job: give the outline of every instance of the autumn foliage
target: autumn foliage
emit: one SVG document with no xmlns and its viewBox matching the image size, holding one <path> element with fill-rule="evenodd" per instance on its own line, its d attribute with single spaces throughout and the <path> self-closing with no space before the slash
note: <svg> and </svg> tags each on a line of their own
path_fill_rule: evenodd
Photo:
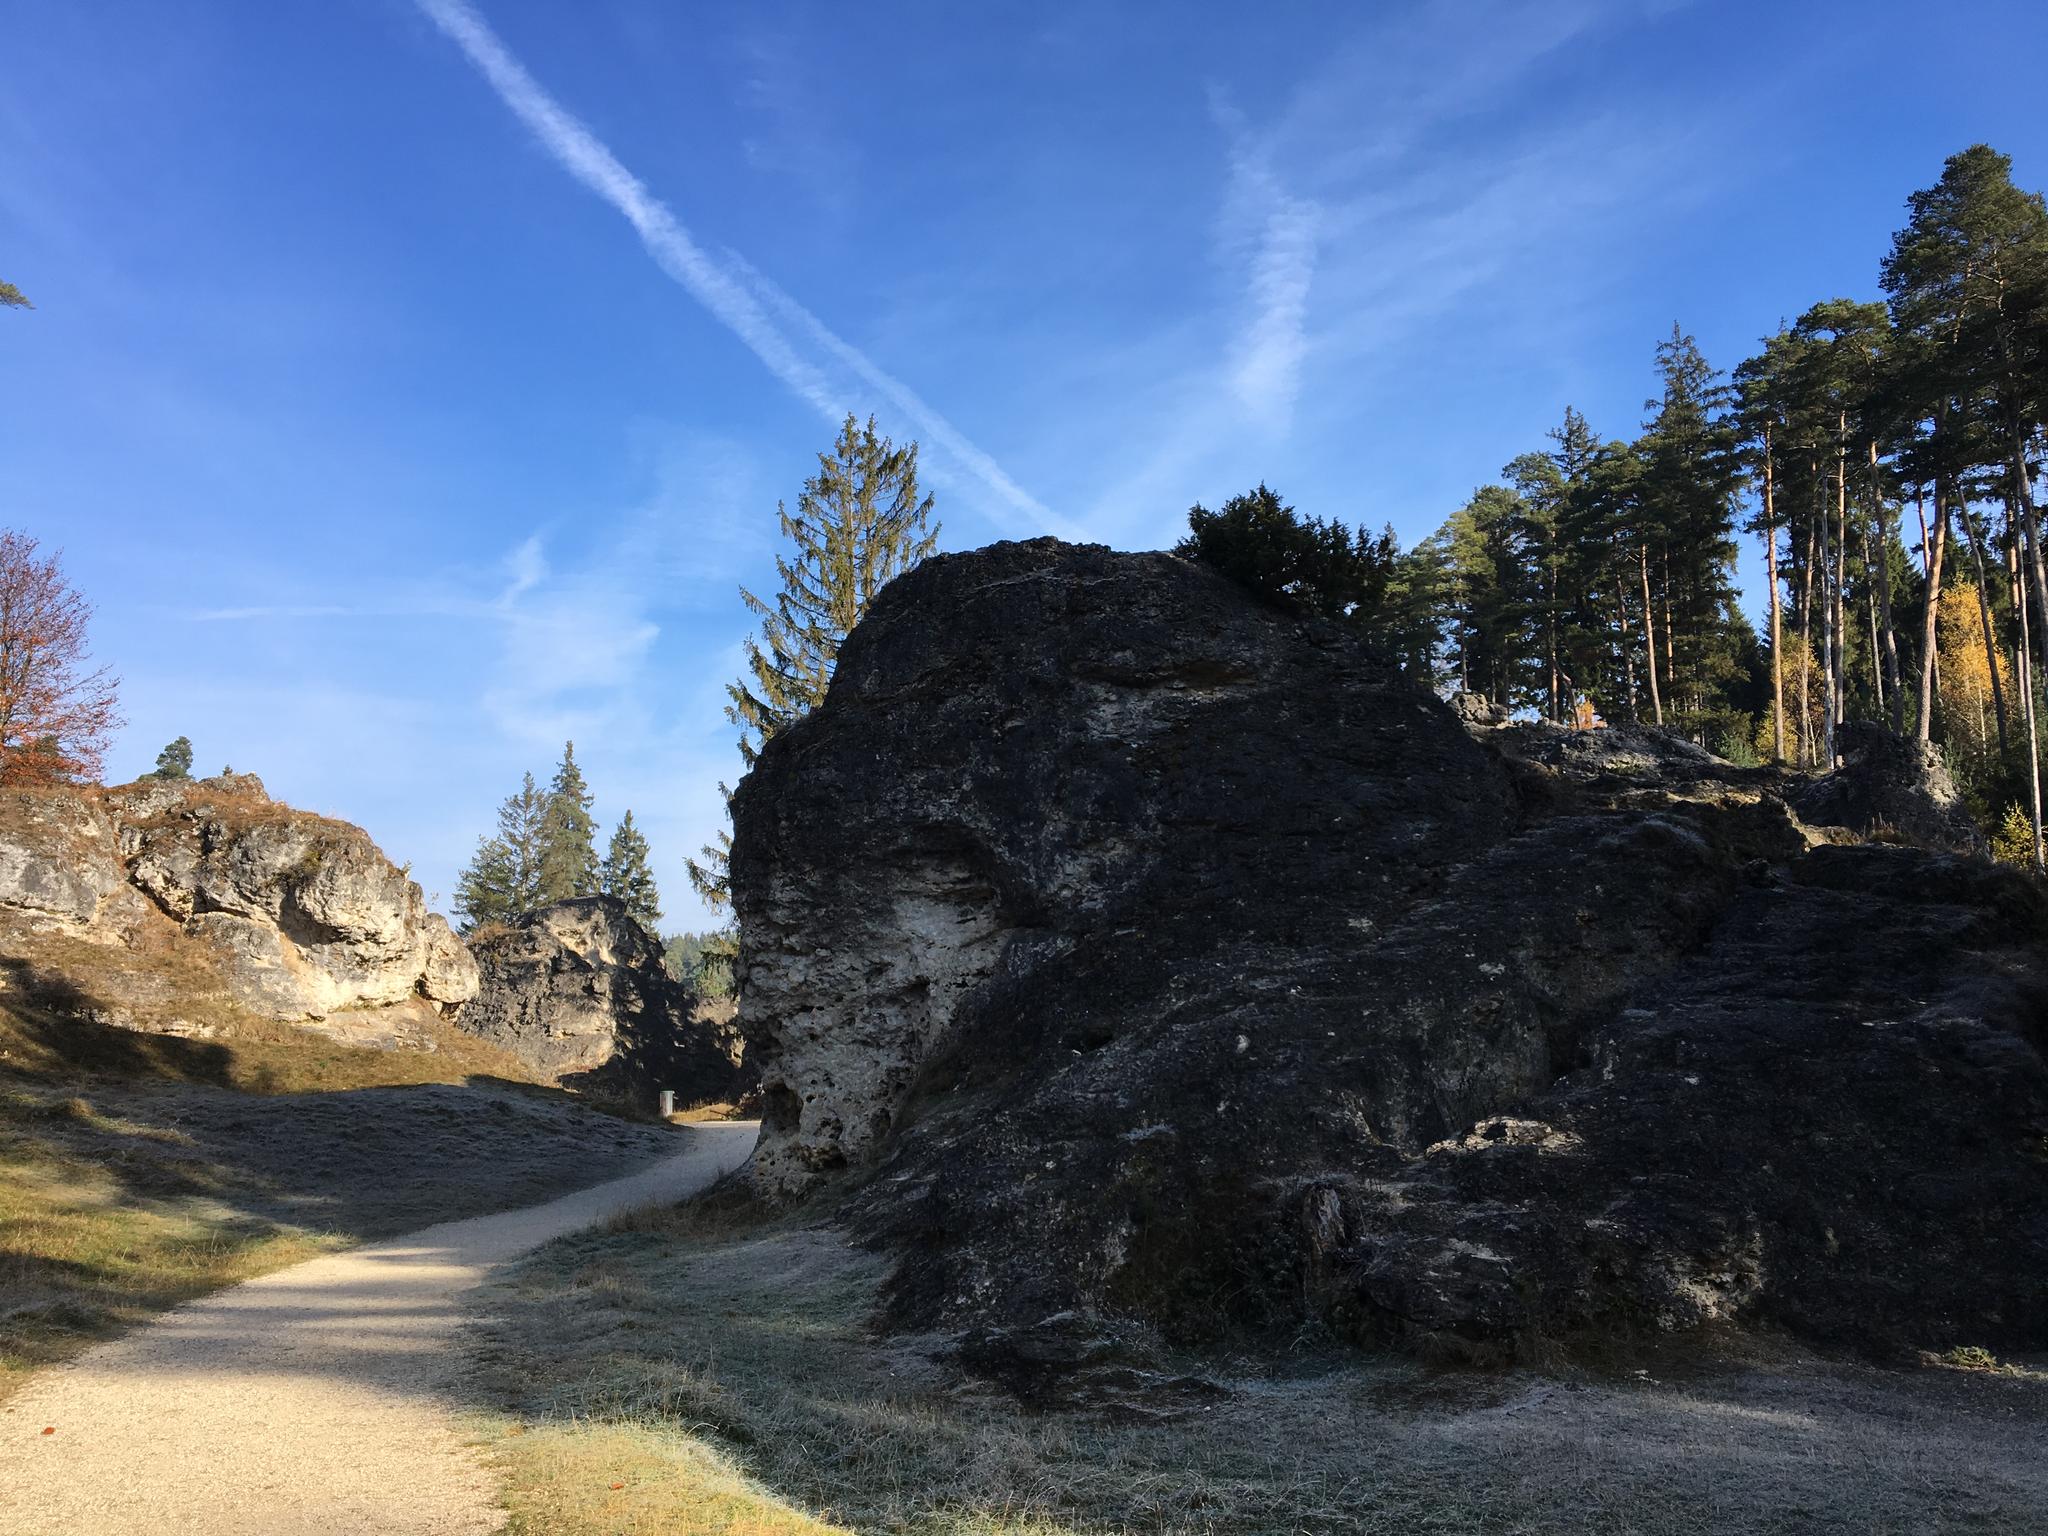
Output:
<svg viewBox="0 0 2048 1536">
<path fill-rule="evenodd" d="M 2017 713 L 2022 705 L 2011 655 L 2001 647 L 1996 652 L 1996 681 L 1985 643 L 1976 587 L 1961 581 L 1943 589 L 1938 605 L 1939 686 L 1950 752 L 1971 761 L 1990 758 L 2001 750 L 1995 714 L 2000 702 Z"/>
<path fill-rule="evenodd" d="M 58 558 L 40 556 L 36 540 L 13 530 L 0 530 L 0 785 L 11 786 L 98 778 L 111 731 L 117 726 L 117 680 L 104 668 L 87 671 L 87 630 L 92 611 L 89 603 L 64 580 Z"/>
</svg>

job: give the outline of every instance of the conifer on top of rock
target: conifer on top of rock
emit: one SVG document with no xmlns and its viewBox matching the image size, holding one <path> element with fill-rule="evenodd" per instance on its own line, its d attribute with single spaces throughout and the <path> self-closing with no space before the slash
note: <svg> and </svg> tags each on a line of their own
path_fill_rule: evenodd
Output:
<svg viewBox="0 0 2048 1536">
<path fill-rule="evenodd" d="M 919 491 L 916 441 L 899 447 L 849 412 L 831 452 L 819 455 L 819 472 L 805 481 L 794 516 L 779 502 L 780 530 L 795 548 L 775 561 L 782 589 L 769 601 L 742 587 L 742 601 L 761 620 L 761 636 L 746 642 L 747 674 L 728 686 L 728 718 L 739 727 L 742 760 L 750 768 L 769 739 L 823 702 L 843 643 L 884 586 L 931 555 L 941 529 L 930 521 L 934 498 Z M 730 836 L 723 831 L 685 865 L 694 888 L 714 910 L 728 905 Z"/>
<path fill-rule="evenodd" d="M 652 934 L 658 934 L 662 915 L 658 891 L 650 863 L 650 850 L 647 840 L 634 823 L 633 814 L 629 807 L 623 814 L 611 836 L 599 875 L 600 893 L 621 901 L 629 914 Z"/>
</svg>

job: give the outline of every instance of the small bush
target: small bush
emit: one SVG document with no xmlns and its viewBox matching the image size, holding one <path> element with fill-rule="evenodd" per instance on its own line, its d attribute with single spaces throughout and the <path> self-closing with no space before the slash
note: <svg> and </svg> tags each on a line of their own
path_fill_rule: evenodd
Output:
<svg viewBox="0 0 2048 1536">
<path fill-rule="evenodd" d="M 1762 760 L 1753 742 L 1751 731 L 1738 726 L 1732 726 L 1721 733 L 1714 748 L 1716 754 L 1732 765 L 1745 768 L 1754 768 L 1762 765 Z"/>
<path fill-rule="evenodd" d="M 1958 1346 L 1949 1350 L 1942 1358 L 1943 1363 L 1953 1368 L 1980 1371 L 1997 1371 L 2001 1369 L 2000 1363 L 1992 1352 L 1980 1346 Z"/>
<path fill-rule="evenodd" d="M 2024 868 L 2032 868 L 2034 864 L 2034 837 L 2032 822 L 2018 804 L 2009 806 L 1991 839 L 1992 856 L 1998 862 Z"/>
</svg>

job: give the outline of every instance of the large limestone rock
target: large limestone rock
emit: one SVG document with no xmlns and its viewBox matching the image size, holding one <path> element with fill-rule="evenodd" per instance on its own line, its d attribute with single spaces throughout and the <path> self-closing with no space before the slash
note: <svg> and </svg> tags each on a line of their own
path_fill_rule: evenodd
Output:
<svg viewBox="0 0 2048 1536">
<path fill-rule="evenodd" d="M 888 587 L 843 650 L 827 703 L 773 741 L 734 798 L 733 892 L 743 934 L 741 1024 L 762 1076 L 764 1127 L 752 1177 L 775 1196 L 827 1190 L 840 1220 L 896 1257 L 889 1321 L 958 1335 L 964 1359 L 1014 1378 L 1101 1356 L 1105 1340 L 1335 1333 L 1500 1353 L 1532 1340 L 1757 1318 L 1859 1345 L 2048 1345 L 2048 1187 L 2037 1162 L 2048 1115 L 2048 905 L 2030 881 L 1986 864 L 1807 826 L 1786 803 L 1806 781 L 1730 765 L 1655 731 L 1570 732 L 1457 718 L 1330 627 L 1267 610 L 1213 574 L 1173 558 L 1036 542 L 935 559 Z"/>
<path fill-rule="evenodd" d="M 128 890 L 119 859 L 119 842 L 115 823 L 94 800 L 75 793 L 16 789 L 0 792 L 0 907 L 10 910 L 23 923 L 71 933 L 87 933 L 120 920 L 125 904 L 118 899 Z"/>
<path fill-rule="evenodd" d="M 111 790 L 56 788 L 12 792 L 0 808 L 0 929 L 15 937 L 10 949 L 47 954 L 52 936 L 83 941 L 74 968 L 127 975 L 119 956 L 168 946 L 211 968 L 232 1004 L 272 1020 L 320 1023 L 343 1036 L 379 1039 L 391 1033 L 385 1012 L 423 1002 L 449 1012 L 477 991 L 475 964 L 439 915 L 428 912 L 421 892 L 358 827 L 290 809 L 270 798 L 254 775 L 238 775 L 199 781 L 144 781 Z M 118 1020 L 124 999 L 109 996 L 89 1010 Z M 159 931 L 166 919 L 179 943 Z"/>
<path fill-rule="evenodd" d="M 659 942 L 614 897 L 594 896 L 555 903 L 475 938 L 472 947 L 480 972 L 481 990 L 459 1015 L 458 1026 L 506 1049 L 544 1080 L 647 1098 L 663 1089 L 674 1090 L 681 1105 L 737 1099 L 743 1088 L 739 1036 L 666 967 Z"/>
</svg>

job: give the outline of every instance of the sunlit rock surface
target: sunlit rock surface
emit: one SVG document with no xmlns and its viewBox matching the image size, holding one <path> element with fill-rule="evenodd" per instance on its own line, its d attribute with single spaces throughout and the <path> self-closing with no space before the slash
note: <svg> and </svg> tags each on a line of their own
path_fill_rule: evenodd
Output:
<svg viewBox="0 0 2048 1536">
<path fill-rule="evenodd" d="M 45 991 L 70 981 L 83 1012 L 127 1023 L 134 976 L 179 969 L 205 969 L 234 1005 L 267 1019 L 322 1023 L 344 1038 L 380 1041 L 398 1026 L 385 1014 L 424 1003 L 446 1013 L 476 993 L 476 967 L 441 917 L 427 910 L 421 890 L 358 827 L 298 811 L 272 800 L 252 774 L 197 781 L 146 781 L 109 790 L 63 787 L 9 792 L 0 808 L 0 924 L 18 968 L 34 970 Z M 95 985 L 100 974 L 119 978 L 117 984 Z"/>
</svg>

